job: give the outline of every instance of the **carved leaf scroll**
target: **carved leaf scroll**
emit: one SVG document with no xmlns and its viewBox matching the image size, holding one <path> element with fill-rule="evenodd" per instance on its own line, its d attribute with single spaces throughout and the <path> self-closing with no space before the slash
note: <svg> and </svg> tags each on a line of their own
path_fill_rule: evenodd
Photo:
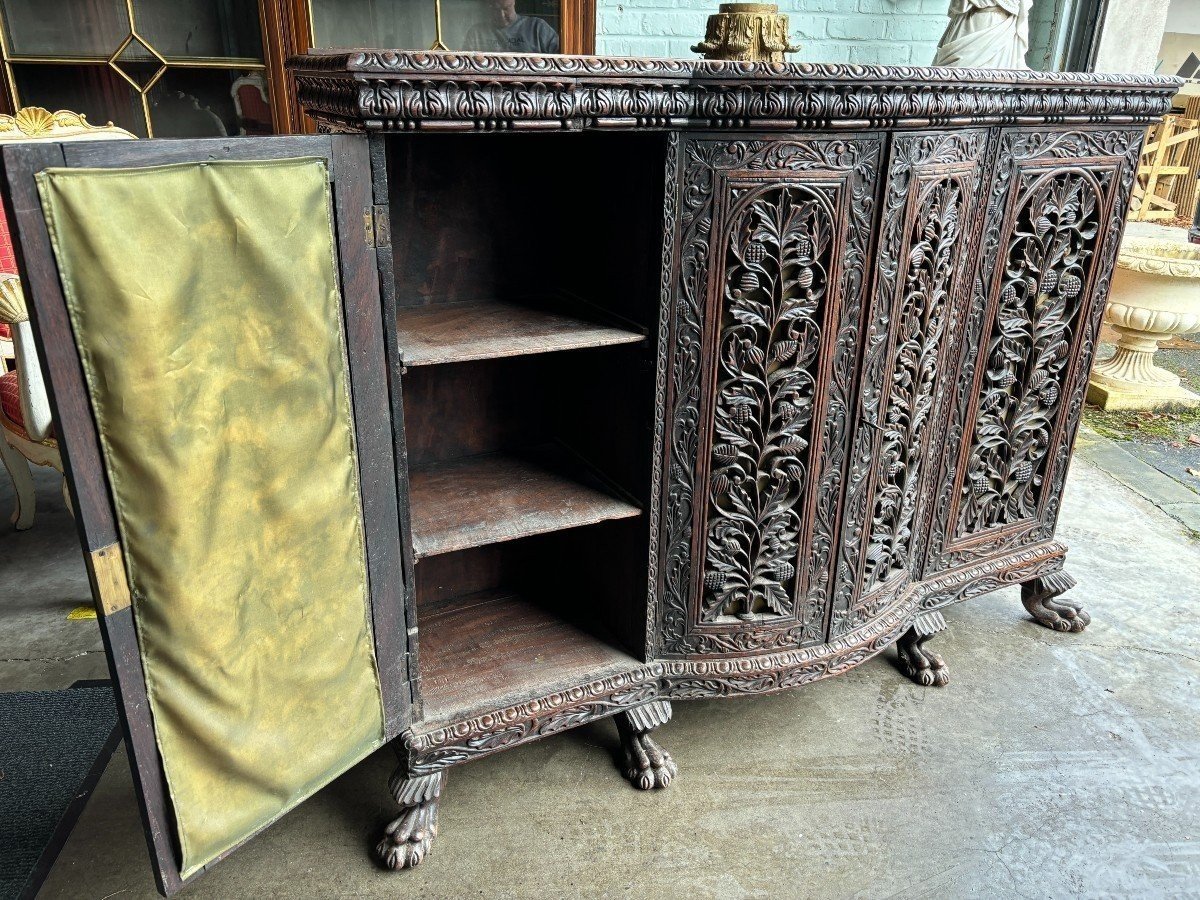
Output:
<svg viewBox="0 0 1200 900">
<path fill-rule="evenodd" d="M 1036 517 L 1054 427 L 1060 414 L 1063 385 L 1096 243 L 1102 204 L 1098 186 L 1085 171 L 1067 170 L 1037 180 L 1023 196 L 1007 252 L 995 321 L 987 349 L 978 414 L 965 475 L 958 522 L 959 533 L 975 532 Z"/>
<path fill-rule="evenodd" d="M 850 438 L 854 372 L 881 138 L 825 136 L 778 140 L 682 139 L 674 179 L 677 216 L 669 216 L 674 246 L 671 281 L 664 284 L 664 306 L 671 332 L 662 345 L 668 385 L 665 408 L 668 428 L 664 448 L 657 613 L 664 654 L 741 654 L 824 642 L 844 463 Z M 741 340 L 750 340 L 746 358 L 762 356 L 758 378 L 772 385 L 769 395 L 760 387 L 753 397 L 759 416 L 737 411 L 752 394 L 720 394 L 732 381 L 729 353 L 743 347 Z M 758 423 L 751 452 L 736 458 L 715 428 L 718 406 L 727 414 Z M 720 477 L 735 459 L 741 460 L 743 490 L 758 492 L 753 502 L 738 498 L 753 514 L 730 524 L 733 504 Z M 765 302 L 783 304 L 759 324 L 734 318 L 733 308 Z M 802 291 L 820 292 L 820 316 L 801 329 L 793 316 L 815 316 Z M 763 271 L 773 271 L 776 294 L 762 291 Z M 772 373 L 807 368 L 775 387 Z M 814 360 L 800 339 L 811 339 L 823 347 Z M 774 484 L 777 477 L 803 476 L 805 484 Z M 803 267 L 812 269 L 812 285 L 798 287 Z M 755 628 L 742 627 L 738 616 L 755 618 Z M 774 353 L 791 353 L 785 365 Z M 714 478 L 721 493 L 714 504 Z M 805 514 L 810 524 L 797 528 Z"/>
<path fill-rule="evenodd" d="M 878 465 L 880 474 L 864 565 L 864 593 L 907 566 L 914 519 L 919 496 L 920 469 L 925 452 L 924 441 L 934 404 L 934 389 L 951 297 L 950 293 L 957 266 L 963 232 L 962 211 L 966 199 L 961 182 L 951 178 L 934 183 L 920 198 L 921 215 L 915 220 L 904 271 L 903 307 L 896 323 L 897 343 Z"/>
<path fill-rule="evenodd" d="M 821 344 L 820 311 L 828 286 L 828 257 L 832 242 L 832 218 L 818 197 L 796 186 L 780 186 L 761 192 L 750 201 L 732 227 L 727 252 L 710 477 L 702 621 L 711 622 L 723 616 L 793 615 L 803 487 L 808 471 L 816 390 L 815 364 Z"/>
</svg>

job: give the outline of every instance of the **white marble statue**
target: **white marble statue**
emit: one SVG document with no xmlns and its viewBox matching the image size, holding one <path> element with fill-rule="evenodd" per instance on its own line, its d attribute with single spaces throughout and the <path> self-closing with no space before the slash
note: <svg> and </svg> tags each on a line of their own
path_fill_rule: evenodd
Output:
<svg viewBox="0 0 1200 900">
<path fill-rule="evenodd" d="M 976 68 L 1028 69 L 1025 58 L 1028 45 L 1029 11 L 1033 0 L 951 0 L 949 11 L 950 22 L 939 44 L 933 65 Z"/>
</svg>

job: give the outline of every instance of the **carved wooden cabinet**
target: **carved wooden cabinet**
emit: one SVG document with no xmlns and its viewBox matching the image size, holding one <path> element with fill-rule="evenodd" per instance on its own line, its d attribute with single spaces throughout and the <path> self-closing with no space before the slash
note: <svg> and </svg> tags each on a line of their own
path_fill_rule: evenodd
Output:
<svg viewBox="0 0 1200 900">
<path fill-rule="evenodd" d="M 384 326 L 378 349 L 347 319 L 352 352 L 383 355 L 397 501 L 394 534 L 402 582 L 375 607 L 375 655 L 403 696 L 389 705 L 386 732 L 402 759 L 389 787 L 402 809 L 380 839 L 377 858 L 393 869 L 418 864 L 429 849 L 447 768 L 603 717 L 616 716 L 627 775 L 641 789 L 667 786 L 677 765 L 648 734 L 670 719 L 670 699 L 765 693 L 841 673 L 896 644 L 910 676 L 926 686 L 947 683 L 947 665 L 923 643 L 944 627 L 941 606 L 1017 582 L 1029 613 L 1049 628 L 1082 631 L 1088 615 L 1070 598 L 1055 522 L 1145 125 L 1165 111 L 1175 80 L 1137 76 L 358 51 L 304 56 L 290 62 L 302 103 L 326 136 L 217 144 L 160 142 L 162 160 L 312 156 L 311 141 L 331 141 L 329 157 L 369 155 L 369 174 L 341 167 L 333 180 L 344 288 L 377 280 Z M 160 828 L 156 854 L 165 891 L 184 883 Z M 7 152 L 10 185 L 28 201 L 30 164 L 16 171 Z M 165 800 L 148 798 L 148 823 L 171 821 Z M 16 203 L 23 240 L 38 218 Z M 160 765 L 144 743 L 136 767 Z"/>
</svg>

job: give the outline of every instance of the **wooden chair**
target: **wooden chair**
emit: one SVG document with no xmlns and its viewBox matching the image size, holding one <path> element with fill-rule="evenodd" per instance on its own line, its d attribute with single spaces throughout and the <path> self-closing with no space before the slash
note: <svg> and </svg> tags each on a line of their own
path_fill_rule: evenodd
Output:
<svg viewBox="0 0 1200 900">
<path fill-rule="evenodd" d="M 54 435 L 50 404 L 32 336 L 27 309 L 20 280 L 17 274 L 12 236 L 2 207 L 0 207 L 0 456 L 14 484 L 17 500 L 11 520 L 19 531 L 32 527 L 35 511 L 35 494 L 29 464 L 51 467 L 61 474 L 63 470 L 61 455 Z M 67 111 L 50 112 L 38 107 L 26 107 L 13 116 L 0 115 L 0 143 L 14 141 L 41 142 L 136 139 L 134 134 L 113 125 L 93 126 L 81 115 Z M 64 482 L 63 497 L 70 503 Z"/>
</svg>

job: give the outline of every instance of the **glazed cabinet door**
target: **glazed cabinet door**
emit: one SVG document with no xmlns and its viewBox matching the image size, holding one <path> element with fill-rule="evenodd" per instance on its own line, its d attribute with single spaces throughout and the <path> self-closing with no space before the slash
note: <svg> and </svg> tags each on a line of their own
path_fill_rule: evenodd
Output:
<svg viewBox="0 0 1200 900">
<path fill-rule="evenodd" d="M 830 639 L 840 637 L 883 615 L 910 582 L 922 533 L 919 525 L 933 480 L 927 475 L 933 454 L 938 412 L 955 375 L 947 366 L 963 300 L 968 291 L 978 227 L 979 195 L 989 147 L 988 130 L 903 133 L 894 137 L 890 145 L 874 268 L 874 288 L 863 353 L 862 382 L 851 464 L 846 474 L 847 489 L 837 578 L 832 603 Z"/>
<path fill-rule="evenodd" d="M 662 378 L 666 383 L 657 547 L 658 651 L 661 655 L 734 654 L 825 643 L 827 636 L 841 499 L 850 445 L 862 307 L 868 287 L 867 259 L 875 204 L 875 178 L 882 159 L 882 136 L 717 137 L 672 135 L 669 145 Z"/>
<path fill-rule="evenodd" d="M 1079 421 L 1143 135 L 1142 128 L 1061 131 L 1016 128 L 1000 131 L 979 257 L 979 269 L 960 332 L 955 382 L 950 388 L 936 496 L 932 509 L 925 575 L 1005 556 L 1052 538 L 1071 450 Z"/>
</svg>

